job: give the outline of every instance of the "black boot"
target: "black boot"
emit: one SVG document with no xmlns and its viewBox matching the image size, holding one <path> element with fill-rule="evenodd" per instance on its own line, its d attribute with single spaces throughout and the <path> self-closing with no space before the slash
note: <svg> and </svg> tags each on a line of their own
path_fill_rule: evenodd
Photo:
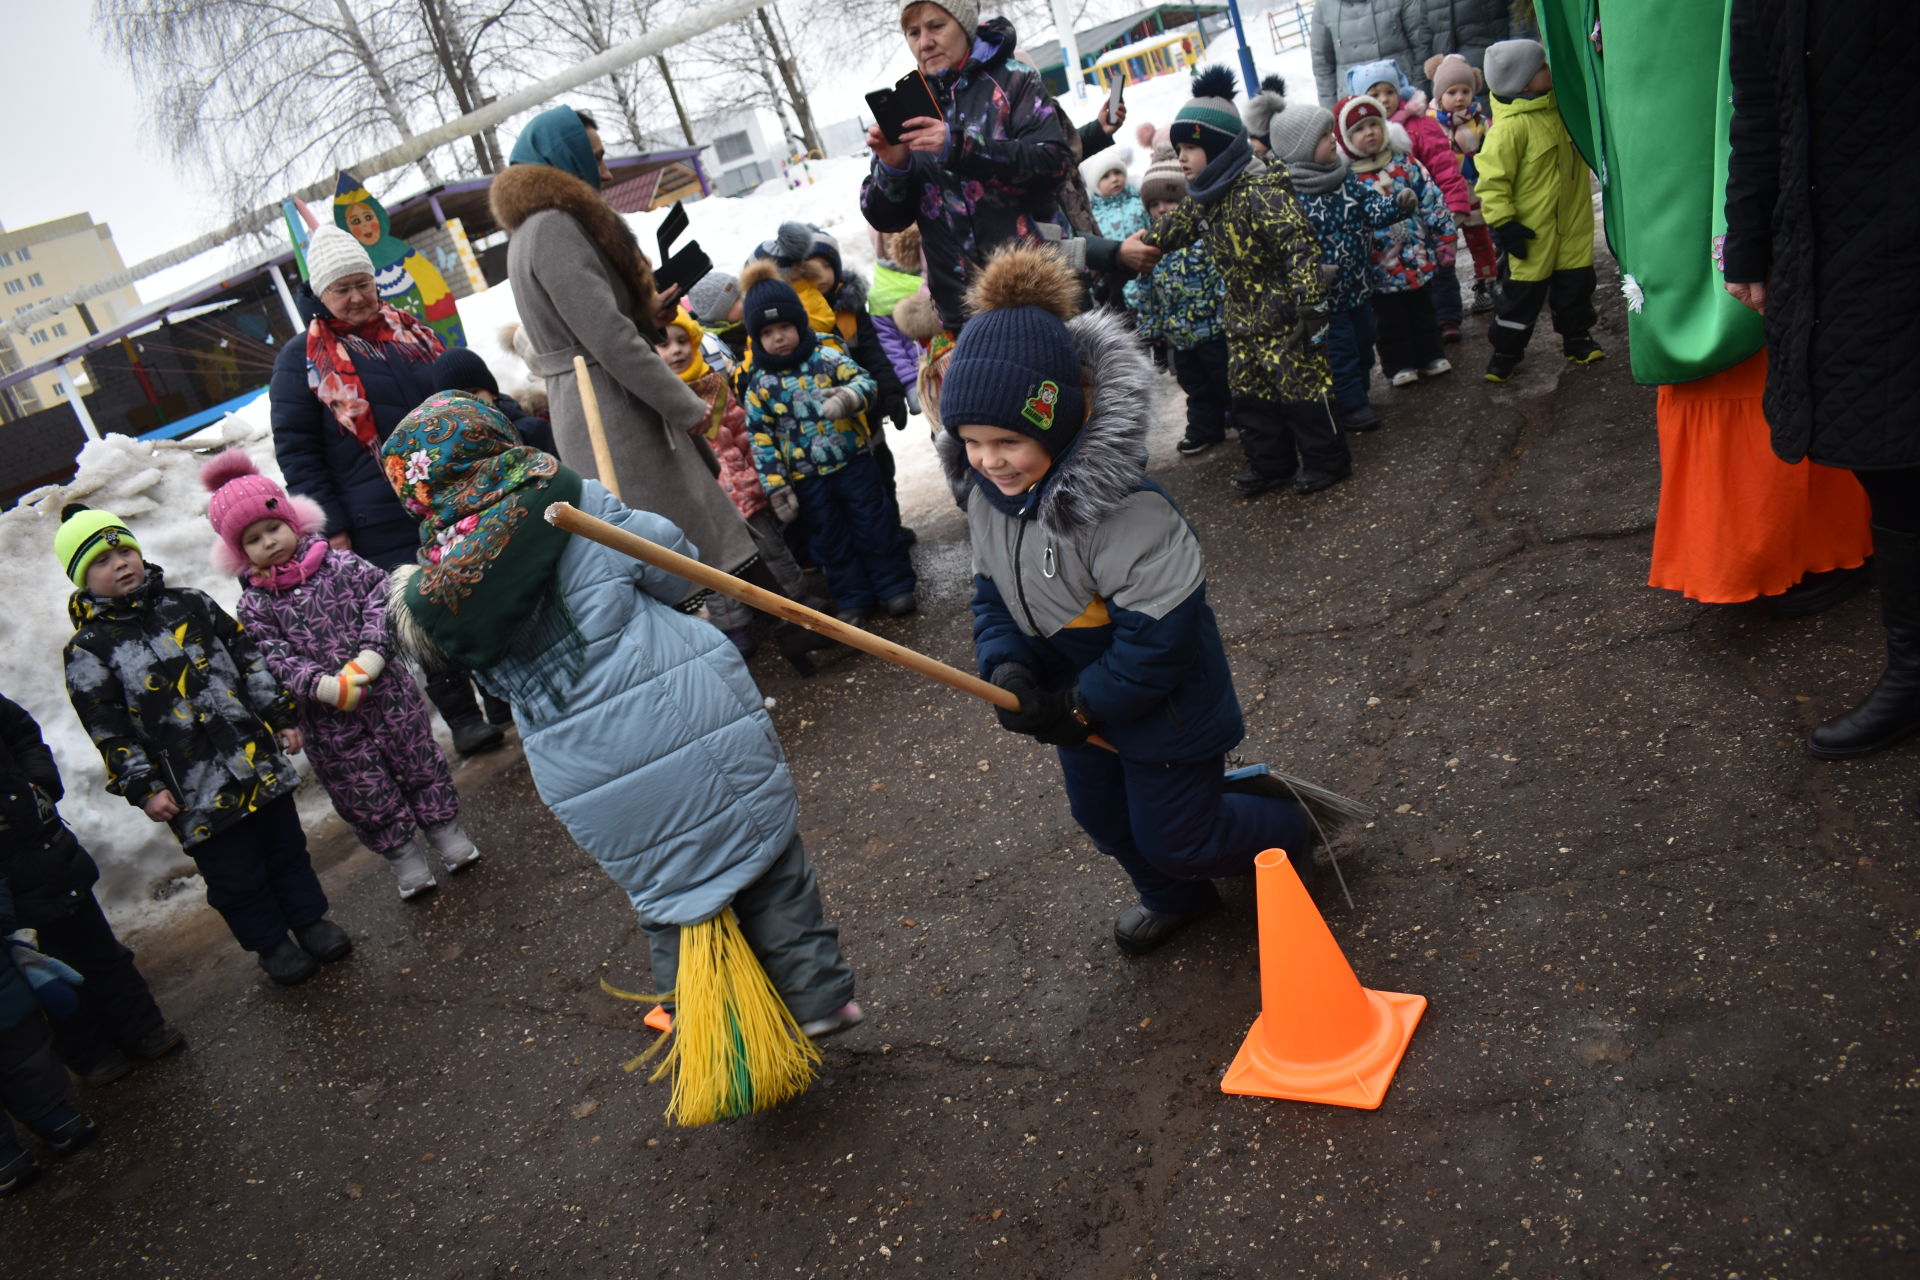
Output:
<svg viewBox="0 0 1920 1280">
<path fill-rule="evenodd" d="M 833 639 L 790 622 L 783 621 L 776 623 L 773 634 L 777 646 L 781 654 L 800 676 L 809 677 L 815 674 L 817 668 L 810 655 L 822 651 L 846 651 L 845 647 Z"/>
<path fill-rule="evenodd" d="M 1867 755 L 1897 744 L 1920 730 L 1920 536 L 1895 531 L 1873 526 L 1876 572 L 1888 652 L 1887 665 L 1875 687 L 1860 704 L 1846 714 L 1826 721 L 1809 737 L 1809 750 L 1822 759 L 1844 759 Z"/>
<path fill-rule="evenodd" d="M 504 731 L 484 719 L 476 702 L 471 678 L 465 670 L 452 670 L 433 675 L 426 684 L 428 697 L 445 721 L 453 735 L 455 750 L 462 756 L 477 754 L 500 746 L 504 740 Z"/>
<path fill-rule="evenodd" d="M 1180 913 L 1161 913 L 1137 903 L 1121 913 L 1114 924 L 1114 939 L 1120 950 L 1129 955 L 1143 955 L 1162 945 L 1188 924 L 1216 910 L 1220 904 L 1218 893 L 1209 881 L 1205 899 L 1200 905 Z"/>
</svg>

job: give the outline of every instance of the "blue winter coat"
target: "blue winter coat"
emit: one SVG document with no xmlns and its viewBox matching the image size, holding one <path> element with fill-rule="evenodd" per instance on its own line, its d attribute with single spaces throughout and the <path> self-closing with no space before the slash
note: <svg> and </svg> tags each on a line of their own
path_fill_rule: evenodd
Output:
<svg viewBox="0 0 1920 1280">
<path fill-rule="evenodd" d="M 775 730 L 744 661 L 725 635 L 708 623 L 671 607 L 689 593 L 688 583 L 586 539 L 576 538 L 557 561 L 555 590 L 585 641 L 584 663 L 558 704 L 541 689 L 561 666 L 555 654 L 524 642 L 481 678 L 512 701 L 527 759 L 540 797 L 629 897 L 640 918 L 651 923 L 693 924 L 715 916 L 790 844 L 798 828 L 797 796 Z M 628 509 L 596 482 L 587 480 L 579 508 L 689 557 L 699 554 L 678 528 L 657 515 Z"/>
<path fill-rule="evenodd" d="M 1342 185 L 1323 193 L 1297 192 L 1321 247 L 1323 262 L 1336 268 L 1335 278 L 1328 287 L 1327 310 L 1334 313 L 1366 305 L 1372 292 L 1371 264 L 1375 233 L 1405 219 L 1393 198 L 1379 192 L 1373 185 L 1348 171 Z"/>
<path fill-rule="evenodd" d="M 407 514 L 382 470 L 377 453 L 341 427 L 331 410 L 321 403 L 310 386 L 305 331 L 292 337 L 276 358 L 269 388 L 274 451 L 290 492 L 314 498 L 327 514 L 327 533 L 348 532 L 356 553 L 386 570 L 412 561 L 419 546 L 418 524 Z M 431 363 L 356 355 L 355 363 L 382 442 L 405 416 L 435 391 Z M 327 313 L 304 282 L 296 293 L 298 306 L 306 321 Z"/>
<path fill-rule="evenodd" d="M 1123 318 L 1102 310 L 1080 316 L 1069 324 L 1083 363 L 1092 369 L 1093 403 L 1085 425 L 1016 515 L 982 489 L 967 464 L 964 444 L 944 431 L 937 442 L 947 479 L 967 509 L 974 564 L 973 627 L 979 672 L 988 678 L 1004 662 L 1024 664 L 1051 690 L 1077 684 L 1081 702 L 1099 733 L 1127 760 L 1149 763 L 1188 762 L 1221 756 L 1240 741 L 1245 730 L 1216 620 L 1206 600 L 1206 580 L 1197 537 L 1167 494 L 1145 477 L 1153 370 Z"/>
</svg>

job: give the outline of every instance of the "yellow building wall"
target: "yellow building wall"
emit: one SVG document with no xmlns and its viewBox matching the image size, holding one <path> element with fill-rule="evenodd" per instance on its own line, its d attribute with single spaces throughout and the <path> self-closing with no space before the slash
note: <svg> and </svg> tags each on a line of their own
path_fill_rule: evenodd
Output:
<svg viewBox="0 0 1920 1280">
<path fill-rule="evenodd" d="M 95 224 L 89 215 L 80 214 L 0 233 L 0 318 L 11 319 L 15 314 L 125 268 L 107 224 Z M 17 368 L 38 364 L 82 343 L 89 332 L 77 309 L 69 308 L 37 322 L 26 334 L 8 332 Z M 73 372 L 63 370 L 42 375 L 14 388 L 26 413 L 61 402 Z M 137 292 L 130 285 L 92 300 L 87 305 L 97 330 L 115 328 L 121 315 L 141 305 Z M 93 389 L 83 381 L 78 389 L 83 396 Z"/>
</svg>

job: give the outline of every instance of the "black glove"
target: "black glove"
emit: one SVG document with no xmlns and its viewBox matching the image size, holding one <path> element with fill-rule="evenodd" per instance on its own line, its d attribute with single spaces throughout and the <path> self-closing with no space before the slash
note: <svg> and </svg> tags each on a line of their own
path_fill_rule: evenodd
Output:
<svg viewBox="0 0 1920 1280">
<path fill-rule="evenodd" d="M 1491 234 L 1501 251 L 1515 259 L 1526 260 L 1528 253 L 1527 242 L 1535 238 L 1536 232 L 1517 221 L 1510 221 L 1491 228 Z"/>
<path fill-rule="evenodd" d="M 1077 688 L 1071 686 L 1057 690 L 1042 690 L 1032 670 L 1018 663 L 1003 663 L 993 671 L 990 682 L 1019 696 L 1021 705 L 1018 711 L 995 708 L 1003 729 L 1033 737 L 1046 745 L 1075 746 L 1083 744 L 1091 734 L 1091 727 L 1076 716 Z"/>
<path fill-rule="evenodd" d="M 889 420 L 895 430 L 904 430 L 908 424 L 909 414 L 905 393 L 890 400 L 883 410 L 882 415 Z"/>
<path fill-rule="evenodd" d="M 1153 361 L 1157 368 L 1165 370 L 1170 369 L 1170 357 L 1168 343 L 1163 339 L 1155 339 L 1150 344 L 1150 350 Z"/>
</svg>

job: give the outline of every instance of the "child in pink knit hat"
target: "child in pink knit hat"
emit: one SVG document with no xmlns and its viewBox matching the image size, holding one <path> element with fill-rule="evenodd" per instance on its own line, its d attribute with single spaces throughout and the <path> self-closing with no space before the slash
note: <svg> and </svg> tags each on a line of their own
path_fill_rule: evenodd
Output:
<svg viewBox="0 0 1920 1280">
<path fill-rule="evenodd" d="M 207 514 L 219 539 L 213 552 L 216 567 L 239 576 L 244 589 L 236 612 L 275 675 L 295 696 L 309 760 L 338 812 L 364 844 L 390 861 L 403 900 L 438 885 L 426 851 L 429 845 L 449 871 L 461 870 L 481 857 L 459 821 L 459 800 L 444 756 L 434 740 L 425 701 L 405 669 L 386 674 L 392 644 L 386 624 L 386 574 L 354 553 L 331 548 L 320 532 L 326 522 L 318 505 L 260 474 L 244 451 L 228 450 L 202 468 L 202 481 L 212 494 Z"/>
</svg>

